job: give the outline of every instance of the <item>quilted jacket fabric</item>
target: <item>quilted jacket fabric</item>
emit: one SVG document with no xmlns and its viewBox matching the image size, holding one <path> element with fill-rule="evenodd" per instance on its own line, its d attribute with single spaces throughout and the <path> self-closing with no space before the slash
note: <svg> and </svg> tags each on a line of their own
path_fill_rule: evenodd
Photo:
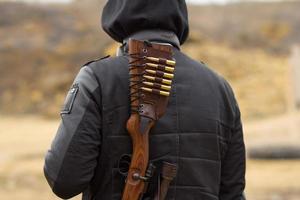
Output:
<svg viewBox="0 0 300 200">
<path fill-rule="evenodd" d="M 245 185 L 245 150 L 240 112 L 232 90 L 227 82 L 203 63 L 195 61 L 180 51 L 178 46 L 174 46 L 174 56 L 177 62 L 171 94 L 166 113 L 156 124 L 150 135 L 150 160 L 155 161 L 164 160 L 179 165 L 178 173 L 176 178 L 172 183 L 167 196 L 167 200 L 244 200 L 243 192 Z M 70 198 L 83 192 L 83 200 L 120 200 L 124 184 L 124 178 L 118 171 L 118 161 L 123 154 L 130 154 L 132 150 L 130 138 L 127 133 L 125 124 L 130 115 L 128 57 L 124 54 L 116 57 L 103 59 L 90 63 L 82 68 L 78 74 L 67 96 L 61 115 L 62 120 L 52 145 L 46 156 L 44 169 L 45 175 L 55 194 L 64 199 Z M 173 43 L 160 37 L 159 41 L 165 40 L 166 43 Z"/>
</svg>

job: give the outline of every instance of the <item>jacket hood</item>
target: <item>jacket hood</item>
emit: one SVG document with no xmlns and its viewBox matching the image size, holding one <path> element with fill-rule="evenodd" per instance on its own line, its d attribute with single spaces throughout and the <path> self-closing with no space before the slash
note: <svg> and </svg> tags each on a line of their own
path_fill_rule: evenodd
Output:
<svg viewBox="0 0 300 200">
<path fill-rule="evenodd" d="M 177 36 L 181 44 L 183 44 L 187 38 L 189 30 L 187 9 L 186 5 L 185 0 L 108 0 L 103 10 L 102 15 L 102 26 L 103 30 L 115 40 L 119 42 L 123 42 L 123 40 L 134 33 L 144 30 L 165 30 L 174 32 Z"/>
</svg>

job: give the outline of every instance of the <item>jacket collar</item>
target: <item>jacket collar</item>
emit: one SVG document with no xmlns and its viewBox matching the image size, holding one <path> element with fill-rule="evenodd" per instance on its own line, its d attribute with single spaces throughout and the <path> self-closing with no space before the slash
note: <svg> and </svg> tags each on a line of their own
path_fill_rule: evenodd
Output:
<svg viewBox="0 0 300 200">
<path fill-rule="evenodd" d="M 133 38 L 139 40 L 146 40 L 151 42 L 166 43 L 170 44 L 175 47 L 175 48 L 180 49 L 180 43 L 178 38 L 176 34 L 170 31 L 160 30 L 146 30 L 138 32 L 137 32 L 129 36 L 128 38 L 124 39 L 122 46 L 118 49 L 117 54 L 117 56 L 123 55 L 127 53 L 128 51 L 128 42 L 129 38 Z"/>
</svg>

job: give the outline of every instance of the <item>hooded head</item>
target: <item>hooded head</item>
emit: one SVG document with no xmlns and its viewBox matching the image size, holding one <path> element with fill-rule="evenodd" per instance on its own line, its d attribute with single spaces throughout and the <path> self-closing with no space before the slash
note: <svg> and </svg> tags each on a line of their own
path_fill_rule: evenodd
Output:
<svg viewBox="0 0 300 200">
<path fill-rule="evenodd" d="M 183 44 L 187 38 L 189 30 L 187 9 L 186 5 L 185 0 L 108 0 L 103 10 L 102 15 L 102 26 L 105 32 L 112 37 L 115 41 L 121 42 L 128 37 L 133 34 L 140 31 L 145 30 L 164 30 L 174 32 L 177 36 L 181 44 Z"/>
</svg>

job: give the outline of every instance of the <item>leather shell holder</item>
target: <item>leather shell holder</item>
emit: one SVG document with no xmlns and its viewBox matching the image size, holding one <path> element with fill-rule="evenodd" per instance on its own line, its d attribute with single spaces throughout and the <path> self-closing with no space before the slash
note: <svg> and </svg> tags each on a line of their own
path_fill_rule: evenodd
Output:
<svg viewBox="0 0 300 200">
<path fill-rule="evenodd" d="M 140 118 L 140 129 L 141 133 L 145 132 L 148 125 L 154 121 L 157 121 L 165 113 L 171 91 L 172 81 L 174 75 L 175 65 L 175 61 L 173 57 L 172 46 L 168 44 L 152 43 L 144 41 L 129 39 L 129 57 L 130 89 L 131 107 L 131 111 L 139 114 Z"/>
</svg>

